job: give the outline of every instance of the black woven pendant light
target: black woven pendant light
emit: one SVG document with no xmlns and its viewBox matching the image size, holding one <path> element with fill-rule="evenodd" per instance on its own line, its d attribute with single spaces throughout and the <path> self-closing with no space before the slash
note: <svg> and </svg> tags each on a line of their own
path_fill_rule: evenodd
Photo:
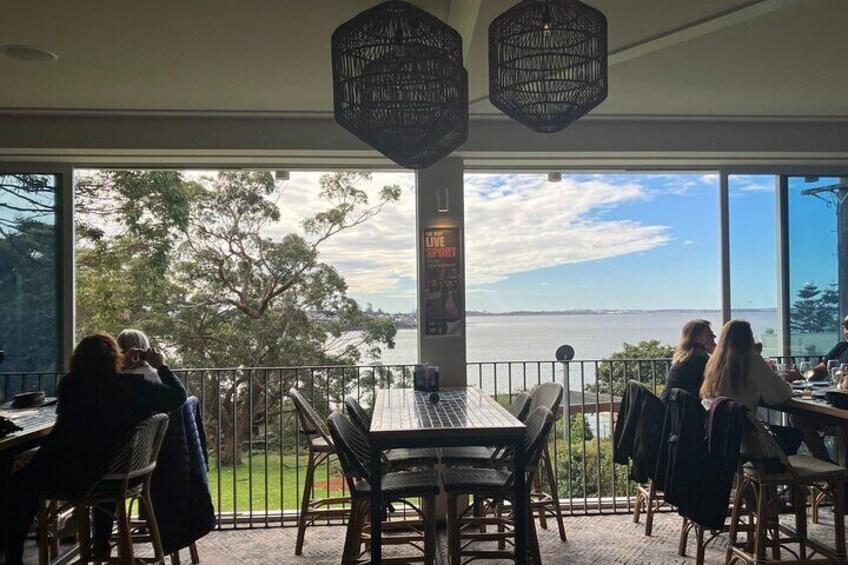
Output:
<svg viewBox="0 0 848 565">
<path fill-rule="evenodd" d="M 338 123 L 370 146 L 402 166 L 415 169 L 427 167 L 449 154 L 466 141 L 468 132 L 468 78 L 462 63 L 462 38 L 457 32 L 430 14 L 406 2 L 392 0 L 365 11 L 338 27 L 332 35 L 332 56 L 335 118 Z"/>
<path fill-rule="evenodd" d="M 496 18 L 489 27 L 489 100 L 506 115 L 538 132 L 549 133 L 563 129 L 590 111 L 605 99 L 608 91 L 607 68 L 607 20 L 601 12 L 577 0 L 523 0 Z"/>
</svg>

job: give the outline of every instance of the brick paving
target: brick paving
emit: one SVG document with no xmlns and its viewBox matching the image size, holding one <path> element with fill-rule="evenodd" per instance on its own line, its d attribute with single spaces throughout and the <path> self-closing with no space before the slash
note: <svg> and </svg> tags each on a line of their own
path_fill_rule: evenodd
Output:
<svg viewBox="0 0 848 565">
<path fill-rule="evenodd" d="M 544 565 L 583 565 L 609 563 L 633 565 L 694 565 L 693 536 L 686 557 L 677 555 L 681 518 L 672 513 L 660 513 L 655 516 L 653 536 L 645 537 L 643 524 L 634 524 L 629 515 L 583 516 L 565 516 L 568 542 L 561 542 L 553 523 L 549 522 L 549 530 L 538 530 Z M 202 565 L 231 565 L 235 563 L 243 565 L 339 565 L 344 537 L 344 528 L 337 526 L 317 526 L 307 530 L 303 556 L 294 557 L 294 546 L 296 531 L 294 527 L 247 530 L 225 530 L 213 532 L 197 543 Z M 724 563 L 727 534 L 717 537 L 707 550 L 704 562 L 710 564 Z M 821 527 L 810 524 L 811 534 L 825 541 L 832 540 L 832 513 L 823 509 Z M 182 563 L 190 563 L 187 549 L 181 553 Z M 444 534 L 442 532 L 441 547 L 442 555 L 446 555 Z M 507 563 L 489 561 L 485 563 Z"/>
</svg>

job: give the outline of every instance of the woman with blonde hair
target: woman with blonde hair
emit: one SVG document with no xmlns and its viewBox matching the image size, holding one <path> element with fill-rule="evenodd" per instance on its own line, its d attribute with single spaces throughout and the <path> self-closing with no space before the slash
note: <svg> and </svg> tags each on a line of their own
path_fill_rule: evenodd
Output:
<svg viewBox="0 0 848 565">
<path fill-rule="evenodd" d="M 740 320 L 732 320 L 724 326 L 719 343 L 706 365 L 704 382 L 700 391 L 704 406 L 709 409 L 712 400 L 721 397 L 727 397 L 745 405 L 755 414 L 761 401 L 767 404 L 780 404 L 792 398 L 792 387 L 769 366 L 756 350 L 753 334 L 749 322 Z M 783 426 L 770 425 L 771 430 L 783 450 L 790 455 L 795 454 L 801 442 L 801 434 L 795 429 Z"/>
<path fill-rule="evenodd" d="M 715 336 L 711 329 L 710 322 L 702 319 L 688 321 L 683 327 L 680 340 L 673 357 L 662 398 L 665 400 L 671 389 L 678 388 L 685 390 L 693 395 L 698 396 L 704 377 L 705 368 L 710 355 L 716 347 Z"/>
</svg>

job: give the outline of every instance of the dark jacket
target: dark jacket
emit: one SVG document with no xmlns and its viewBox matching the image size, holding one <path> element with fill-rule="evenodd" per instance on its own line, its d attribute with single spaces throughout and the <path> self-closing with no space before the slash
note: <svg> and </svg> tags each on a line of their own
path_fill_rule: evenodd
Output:
<svg viewBox="0 0 848 565">
<path fill-rule="evenodd" d="M 665 417 L 661 435 L 661 447 L 658 454 L 655 482 L 657 489 L 663 492 L 666 501 L 677 507 L 680 514 L 686 517 L 697 504 L 700 496 L 698 477 L 702 474 L 706 451 L 705 430 L 706 413 L 701 404 L 699 398 L 681 389 L 670 389 L 667 399 Z"/>
<path fill-rule="evenodd" d="M 665 412 L 665 408 L 661 400 L 642 384 L 631 379 L 627 384 L 621 403 L 614 431 L 613 455 L 616 463 L 627 464 L 628 460 L 632 461 L 630 476 L 635 481 L 642 483 L 654 477 L 658 452 L 660 448 L 660 438 Z"/>
<path fill-rule="evenodd" d="M 80 496 L 104 473 L 115 449 L 127 440 L 133 428 L 144 419 L 156 413 L 167 413 L 177 408 L 185 402 L 186 392 L 169 368 L 163 366 L 158 371 L 162 384 L 147 381 L 142 375 L 122 374 L 107 376 L 85 375 L 70 373 L 60 380 L 58 388 L 57 420 L 53 428 L 26 471 L 38 475 L 45 494 L 63 498 Z"/>
<path fill-rule="evenodd" d="M 161 536 L 164 552 L 169 554 L 188 546 L 211 531 L 215 524 L 215 514 L 207 478 L 208 462 L 205 432 L 198 398 L 190 397 L 180 409 L 170 414 L 170 423 L 162 445 L 151 484 L 151 497 Z"/>
<path fill-rule="evenodd" d="M 674 388 L 683 389 L 694 396 L 698 397 L 704 380 L 704 375 L 706 364 L 709 358 L 705 352 L 698 351 L 682 361 L 674 364 L 669 371 L 664 391 L 661 396 L 662 400 L 666 401 L 670 390 Z"/>
</svg>

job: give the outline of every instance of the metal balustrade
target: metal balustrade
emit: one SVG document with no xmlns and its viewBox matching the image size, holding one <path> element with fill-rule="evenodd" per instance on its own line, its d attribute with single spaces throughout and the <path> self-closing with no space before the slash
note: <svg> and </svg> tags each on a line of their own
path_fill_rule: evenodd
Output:
<svg viewBox="0 0 848 565">
<path fill-rule="evenodd" d="M 302 494 L 306 455 L 293 406 L 286 394 L 291 387 L 299 388 L 322 416 L 343 408 L 345 395 L 352 395 L 369 407 L 378 388 L 412 386 L 413 364 L 399 365 L 207 368 L 174 370 L 190 394 L 200 398 L 210 458 L 209 479 L 220 528 L 248 528 L 295 524 Z M 562 382 L 567 390 L 551 442 L 553 461 L 566 514 L 632 513 L 636 487 L 627 477 L 627 468 L 612 463 L 612 433 L 622 391 L 627 379 L 637 379 L 659 394 L 672 360 L 668 359 L 619 359 L 605 360 L 472 362 L 467 364 L 467 381 L 507 405 L 516 391 L 531 391 L 542 382 Z M 5 400 L 22 391 L 42 390 L 54 395 L 61 373 L 0 373 L 0 391 Z M 316 473 L 316 496 L 343 494 L 346 488 L 335 460 Z M 780 362 L 815 361 L 819 358 L 783 358 Z"/>
</svg>

